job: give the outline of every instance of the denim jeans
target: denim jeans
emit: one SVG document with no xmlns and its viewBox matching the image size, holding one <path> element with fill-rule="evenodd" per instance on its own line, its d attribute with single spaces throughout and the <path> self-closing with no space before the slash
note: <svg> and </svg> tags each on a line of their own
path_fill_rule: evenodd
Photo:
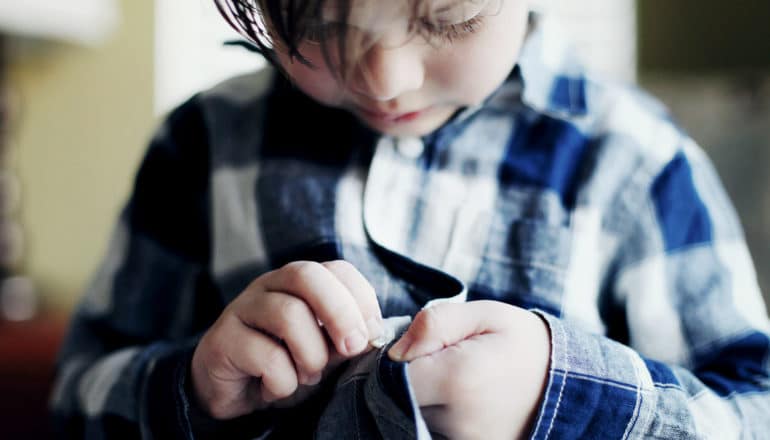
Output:
<svg viewBox="0 0 770 440">
<path fill-rule="evenodd" d="M 398 439 L 413 438 L 424 440 L 431 438 L 412 393 L 407 373 L 407 363 L 391 361 L 386 353 L 392 342 L 380 349 L 374 350 L 352 362 L 339 378 L 333 396 L 322 414 L 314 437 L 319 440 Z M 394 336 L 400 335 L 410 322 L 408 318 L 390 318 L 385 321 L 385 326 L 392 330 Z"/>
</svg>

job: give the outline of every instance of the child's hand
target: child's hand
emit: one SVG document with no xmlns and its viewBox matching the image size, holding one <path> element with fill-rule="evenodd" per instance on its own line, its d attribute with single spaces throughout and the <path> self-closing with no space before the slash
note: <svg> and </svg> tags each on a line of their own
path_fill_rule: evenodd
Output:
<svg viewBox="0 0 770 440">
<path fill-rule="evenodd" d="M 342 260 L 324 263 L 295 262 L 261 276 L 254 281 L 228 306 L 199 342 L 192 359 L 191 370 L 193 387 L 199 404 L 215 418 L 229 419 L 275 404 L 286 406 L 298 403 L 309 394 L 309 386 L 318 384 L 327 368 L 342 360 L 363 353 L 368 347 L 368 341 L 379 336 L 381 329 L 381 312 L 372 285 L 350 264 Z"/>
<path fill-rule="evenodd" d="M 388 353 L 392 359 L 409 362 L 408 373 L 422 413 L 431 432 L 453 439 L 505 439 L 520 438 L 527 435 L 536 416 L 546 383 L 550 356 L 550 344 L 549 331 L 544 321 L 534 314 L 519 308 L 492 301 L 479 301 L 460 304 L 442 304 L 420 312 L 408 330 Z"/>
</svg>

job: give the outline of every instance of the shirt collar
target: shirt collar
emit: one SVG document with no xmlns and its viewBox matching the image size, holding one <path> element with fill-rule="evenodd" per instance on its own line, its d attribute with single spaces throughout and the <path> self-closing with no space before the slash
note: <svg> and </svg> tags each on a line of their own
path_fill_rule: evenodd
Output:
<svg viewBox="0 0 770 440">
<path fill-rule="evenodd" d="M 567 43 L 557 22 L 544 18 L 537 23 L 525 42 L 519 57 L 518 68 L 523 86 L 522 101 L 527 105 L 539 111 L 560 116 L 584 116 L 588 110 L 585 69 L 577 56 L 575 49 Z"/>
</svg>

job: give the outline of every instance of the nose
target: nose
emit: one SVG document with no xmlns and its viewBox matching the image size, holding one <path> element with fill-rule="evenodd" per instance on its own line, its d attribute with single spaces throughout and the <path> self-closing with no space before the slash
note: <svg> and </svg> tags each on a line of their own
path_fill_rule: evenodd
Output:
<svg viewBox="0 0 770 440">
<path fill-rule="evenodd" d="M 425 76 L 424 67 L 420 53 L 408 44 L 398 47 L 386 47 L 378 42 L 364 54 L 355 71 L 351 87 L 352 91 L 373 100 L 380 101 L 389 101 L 407 92 L 420 89 L 423 84 Z"/>
</svg>

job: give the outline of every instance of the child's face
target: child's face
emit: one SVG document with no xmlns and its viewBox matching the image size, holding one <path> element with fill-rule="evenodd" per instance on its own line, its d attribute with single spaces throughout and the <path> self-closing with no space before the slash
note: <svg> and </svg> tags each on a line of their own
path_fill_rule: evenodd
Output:
<svg viewBox="0 0 770 440">
<path fill-rule="evenodd" d="M 431 7 L 442 26 L 429 25 L 410 38 L 407 31 L 408 11 L 395 12 L 390 6 L 399 0 L 352 0 L 353 6 L 347 28 L 351 32 L 377 35 L 377 42 L 364 52 L 347 81 L 340 81 L 324 61 L 322 47 L 310 41 L 300 44 L 299 50 L 315 67 L 310 67 L 291 59 L 286 53 L 276 50 L 279 62 L 298 87 L 311 97 L 325 105 L 347 109 L 376 131 L 395 136 L 420 136 L 430 133 L 449 119 L 460 107 L 478 105 L 502 83 L 516 62 L 526 32 L 528 9 L 527 0 L 468 0 L 459 4 L 454 0 L 431 0 Z"/>
</svg>

